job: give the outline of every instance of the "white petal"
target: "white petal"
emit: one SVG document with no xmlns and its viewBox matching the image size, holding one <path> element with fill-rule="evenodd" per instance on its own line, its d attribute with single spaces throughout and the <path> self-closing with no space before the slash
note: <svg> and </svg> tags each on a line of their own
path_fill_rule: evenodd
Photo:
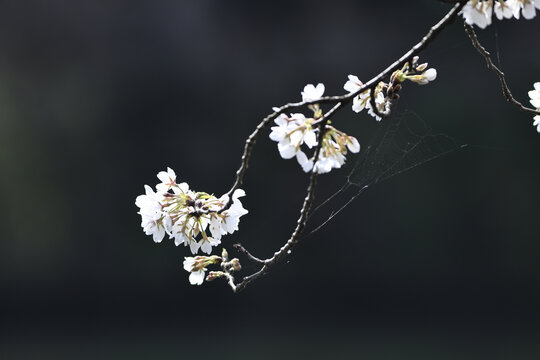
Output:
<svg viewBox="0 0 540 360">
<path fill-rule="evenodd" d="M 177 233 L 174 235 L 175 241 L 175 245 L 178 246 L 186 241 L 186 238 L 183 233 Z"/>
<path fill-rule="evenodd" d="M 210 254 L 212 250 L 212 246 L 211 246 L 210 242 L 206 241 L 202 241 L 202 243 L 200 247 L 202 252 L 207 253 L 205 254 Z"/>
<path fill-rule="evenodd" d="M 350 139 L 350 140 L 347 144 L 348 149 L 353 153 L 358 153 L 360 150 L 360 145 L 357 139 L 351 136 Z"/>
<path fill-rule="evenodd" d="M 523 8 L 522 13 L 524 18 L 529 20 L 534 18 L 536 16 L 536 12 L 534 4 L 532 2 L 530 3 L 525 3 Z"/>
<path fill-rule="evenodd" d="M 299 131 L 294 131 L 290 136 L 290 143 L 296 147 L 301 145 L 303 135 L 302 131 L 298 130 Z"/>
<path fill-rule="evenodd" d="M 301 151 L 298 151 L 296 155 L 297 160 L 298 162 L 302 167 L 303 171 L 307 173 L 308 172 L 313 168 L 313 161 L 308 159 L 305 153 Z"/>
<path fill-rule="evenodd" d="M 203 283 L 204 279 L 204 270 L 197 271 L 195 272 L 191 272 L 189 279 L 191 285 L 200 285 Z"/>
<path fill-rule="evenodd" d="M 193 266 L 195 262 L 195 259 L 192 257 L 185 257 L 185 259 L 183 263 L 183 266 L 186 271 L 190 272 L 193 270 Z"/>
<path fill-rule="evenodd" d="M 295 156 L 296 152 L 296 148 L 287 143 L 288 144 L 283 144 L 283 142 L 279 142 L 281 143 L 278 143 L 278 149 L 282 158 L 287 159 L 289 159 Z"/>
<path fill-rule="evenodd" d="M 310 148 L 311 148 L 317 145 L 317 138 L 314 130 L 308 130 L 304 135 L 304 143 Z"/>
<path fill-rule="evenodd" d="M 244 190 L 242 189 L 236 189 L 233 193 L 232 197 L 233 201 L 236 201 L 238 198 L 246 196 L 246 194 Z"/>
<path fill-rule="evenodd" d="M 189 242 L 190 249 L 192 253 L 193 254 L 197 254 L 199 247 L 201 246 L 200 241 L 198 242 L 192 239 Z"/>
<path fill-rule="evenodd" d="M 165 235 L 165 229 L 161 226 L 157 225 L 156 230 L 153 234 L 153 238 L 154 242 L 158 243 L 162 241 Z"/>
</svg>

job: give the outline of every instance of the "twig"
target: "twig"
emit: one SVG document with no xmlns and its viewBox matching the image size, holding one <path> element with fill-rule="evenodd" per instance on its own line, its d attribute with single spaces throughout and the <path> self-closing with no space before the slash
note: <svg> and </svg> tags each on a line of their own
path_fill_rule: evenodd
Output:
<svg viewBox="0 0 540 360">
<path fill-rule="evenodd" d="M 236 249 L 243 253 L 251 260 L 255 262 L 262 263 L 266 262 L 265 261 L 256 257 L 253 255 L 239 243 L 233 245 Z"/>
<path fill-rule="evenodd" d="M 488 68 L 495 72 L 499 78 L 501 85 L 503 93 L 507 101 L 517 106 L 520 110 L 528 112 L 533 114 L 540 115 L 540 110 L 536 110 L 525 106 L 513 97 L 505 79 L 505 75 L 493 62 L 488 51 L 481 45 L 475 32 L 473 27 L 464 22 L 464 28 L 471 40 L 472 44 L 475 48 L 485 59 Z"/>
</svg>

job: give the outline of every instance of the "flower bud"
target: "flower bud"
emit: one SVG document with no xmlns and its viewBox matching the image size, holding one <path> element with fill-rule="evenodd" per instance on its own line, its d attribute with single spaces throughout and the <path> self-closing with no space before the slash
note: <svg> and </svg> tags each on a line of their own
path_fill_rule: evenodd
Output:
<svg viewBox="0 0 540 360">
<path fill-rule="evenodd" d="M 213 271 L 209 272 L 206 278 L 207 281 L 212 281 L 220 277 L 223 277 L 225 274 L 223 272 L 219 271 Z"/>
<path fill-rule="evenodd" d="M 239 259 L 235 258 L 231 260 L 230 263 L 232 267 L 232 270 L 237 271 L 241 270 L 241 265 Z"/>
<path fill-rule="evenodd" d="M 419 72 L 423 71 L 427 68 L 428 64 L 429 63 L 425 63 L 421 64 L 416 67 L 416 71 L 420 71 Z"/>
<path fill-rule="evenodd" d="M 436 79 L 437 75 L 437 73 L 436 69 L 432 68 L 426 70 L 423 75 L 428 81 L 432 81 Z"/>
</svg>

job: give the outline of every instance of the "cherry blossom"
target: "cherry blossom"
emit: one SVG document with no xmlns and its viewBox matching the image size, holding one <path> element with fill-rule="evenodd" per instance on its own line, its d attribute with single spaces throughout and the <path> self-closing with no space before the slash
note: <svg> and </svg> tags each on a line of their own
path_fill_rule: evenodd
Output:
<svg viewBox="0 0 540 360">
<path fill-rule="evenodd" d="M 492 20 L 493 11 L 499 20 L 513 18 L 519 19 L 521 15 L 526 19 L 533 19 L 536 15 L 536 9 L 540 9 L 540 0 L 469 0 L 461 12 L 467 24 L 472 25 L 476 25 L 483 29 L 490 25 Z"/>
<path fill-rule="evenodd" d="M 534 90 L 529 91 L 528 94 L 530 98 L 530 102 L 535 108 L 540 109 L 540 82 L 536 82 L 534 85 Z"/>
<path fill-rule="evenodd" d="M 535 0 L 507 0 L 507 5 L 513 10 L 513 14 L 514 18 L 519 19 L 520 17 L 520 12 L 524 18 L 528 20 L 533 19 L 536 15 L 536 11 L 535 7 L 540 9 L 540 2 L 535 3 Z"/>
<path fill-rule="evenodd" d="M 507 1 L 499 0 L 494 2 L 494 12 L 499 20 L 506 19 L 510 19 L 513 15 L 513 8 L 509 2 Z"/>
<path fill-rule="evenodd" d="M 493 6 L 493 0 L 486 1 L 478 0 L 471 0 L 463 7 L 462 13 L 466 23 L 469 25 L 473 25 L 474 24 L 483 29 L 490 25 L 491 21 Z"/>
<path fill-rule="evenodd" d="M 305 86 L 303 91 L 301 93 L 303 101 L 306 102 L 314 101 L 318 100 L 323 96 L 325 89 L 325 88 L 324 84 L 320 83 L 315 87 L 313 84 L 309 84 Z"/>
<path fill-rule="evenodd" d="M 170 217 L 166 220 L 162 210 L 164 198 L 160 193 L 155 193 L 149 185 L 145 185 L 145 195 L 141 195 L 136 198 L 136 204 L 140 209 L 139 213 L 141 216 L 141 226 L 146 235 L 152 235 L 154 242 L 161 242 L 165 235 L 170 224 L 169 221 Z"/>
<path fill-rule="evenodd" d="M 232 195 L 232 200 L 230 204 L 228 194 L 219 198 L 204 192 L 197 192 L 191 191 L 186 183 L 177 184 L 175 172 L 168 167 L 167 172 L 161 171 L 157 176 L 162 182 L 155 187 L 159 190 L 155 193 L 150 186 L 145 185 L 146 194 L 137 197 L 136 204 L 140 209 L 139 213 L 142 219 L 141 225 L 146 235 L 152 235 L 155 242 L 161 242 L 167 233 L 177 246 L 183 244 L 190 247 L 191 253 L 195 254 L 200 250 L 205 253 L 210 254 L 213 248 L 221 243 L 221 235 L 230 234 L 238 230 L 239 218 L 249 212 L 243 207 L 239 198 L 246 195 L 242 189 L 236 189 Z"/>
<path fill-rule="evenodd" d="M 368 89 L 353 98 L 353 103 L 352 108 L 354 112 L 358 113 L 362 111 L 368 105 L 370 98 L 370 90 Z M 350 93 L 354 93 L 362 88 L 363 84 L 356 75 L 348 75 L 348 81 L 344 84 L 344 89 Z"/>
</svg>

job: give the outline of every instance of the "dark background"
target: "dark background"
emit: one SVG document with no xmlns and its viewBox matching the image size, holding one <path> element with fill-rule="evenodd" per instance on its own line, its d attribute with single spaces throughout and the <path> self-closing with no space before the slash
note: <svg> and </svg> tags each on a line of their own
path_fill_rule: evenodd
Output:
<svg viewBox="0 0 540 360">
<path fill-rule="evenodd" d="M 451 7 L 436 1 L 173 1 L 4 1 L 0 3 L 0 349 L 0 359 L 186 358 L 267 359 L 282 358 L 451 359 L 537 359 L 540 354 L 540 243 L 538 237 L 540 198 L 540 136 L 532 126 L 532 117 L 505 102 L 497 79 L 471 45 L 458 20 L 420 57 L 438 69 L 438 80 L 425 87 L 407 84 L 396 112 L 413 112 L 429 126 L 469 146 L 404 173 L 369 189 L 328 225 L 304 241 L 283 264 L 236 296 L 220 281 L 197 287 L 190 286 L 181 261 L 190 253 L 166 240 L 158 246 L 141 231 L 135 200 L 145 184 L 156 185 L 156 173 L 170 165 L 193 189 L 222 194 L 231 186 L 245 139 L 273 106 L 299 100 L 304 84 L 324 82 L 328 94 L 340 94 L 350 72 L 367 81 L 418 41 Z M 283 244 L 294 227 L 308 179 L 294 160 L 283 161 L 265 131 L 255 148 L 244 187 L 248 195 L 242 203 L 251 212 L 240 220 L 241 231 L 222 239 L 228 248 L 238 240 L 263 258 Z M 516 97 L 524 102 L 540 74 L 539 19 L 498 22 L 480 33 L 482 42 L 497 55 Z M 378 124 L 365 113 L 358 115 L 346 108 L 335 121 L 337 127 L 358 137 L 365 149 Z M 321 201 L 345 182 L 347 167 L 322 177 L 317 200 Z M 244 260 L 246 271 L 255 269 Z"/>
</svg>

